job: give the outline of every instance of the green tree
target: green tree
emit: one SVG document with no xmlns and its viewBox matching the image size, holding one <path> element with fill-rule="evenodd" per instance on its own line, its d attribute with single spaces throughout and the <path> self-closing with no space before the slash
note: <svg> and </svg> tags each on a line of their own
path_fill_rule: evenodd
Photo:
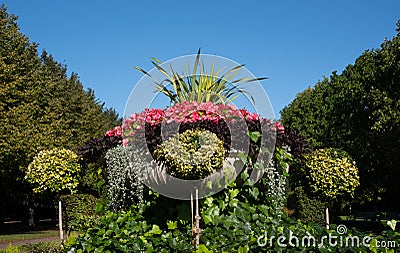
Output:
<svg viewBox="0 0 400 253">
<path fill-rule="evenodd" d="M 313 191 L 321 196 L 325 200 L 335 200 L 342 196 L 354 196 L 354 192 L 359 183 L 358 169 L 357 168 L 354 161 L 350 158 L 346 152 L 336 149 L 329 148 L 327 149 L 320 149 L 316 150 L 311 154 L 307 155 L 306 160 L 306 172 L 309 184 Z"/>
<path fill-rule="evenodd" d="M 56 148 L 51 150 L 43 150 L 36 155 L 31 163 L 30 163 L 26 172 L 25 179 L 32 184 L 34 193 L 38 193 L 48 191 L 56 193 L 60 193 L 63 191 L 68 191 L 71 193 L 75 193 L 79 183 L 78 176 L 81 169 L 81 166 L 79 162 L 80 158 L 73 152 L 67 149 L 63 149 Z"/>
<path fill-rule="evenodd" d="M 313 153 L 306 156 L 305 173 L 308 185 L 313 193 L 315 193 L 320 199 L 326 203 L 326 220 L 327 228 L 329 228 L 329 205 L 334 201 L 343 200 L 349 197 L 353 197 L 355 189 L 359 186 L 359 179 L 358 170 L 355 163 L 347 153 L 338 149 L 329 148 L 325 149 L 319 149 L 314 151 Z"/>
<path fill-rule="evenodd" d="M 46 150 L 58 147 L 68 148 L 74 151 L 92 137 L 102 136 L 109 129 L 121 123 L 113 109 L 105 109 L 103 104 L 95 96 L 93 90 L 85 91 L 76 73 L 68 77 L 66 67 L 54 60 L 52 56 L 44 52 L 40 56 L 37 51 L 37 44 L 31 43 L 28 37 L 20 32 L 16 16 L 7 13 L 7 9 L 3 4 L 0 8 L 0 129 L 1 133 L 0 142 L 0 200 L 0 221 L 4 215 L 6 209 L 10 210 L 12 205 L 26 201 L 31 191 L 30 186 L 23 181 L 24 172 L 35 155 L 42 150 Z"/>
<path fill-rule="evenodd" d="M 335 147 L 347 151 L 357 162 L 360 173 L 360 186 L 355 196 L 359 203 L 369 204 L 371 208 L 380 206 L 381 208 L 390 209 L 400 208 L 399 204 L 396 200 L 400 198 L 400 189 L 399 184 L 400 176 L 400 113 L 400 33 L 391 40 L 386 39 L 378 49 L 368 50 L 356 59 L 355 63 L 347 66 L 345 70 L 340 74 L 333 72 L 329 78 L 325 78 L 313 87 L 299 93 L 293 101 L 281 111 L 283 124 L 295 130 L 308 137 L 313 148 Z M 397 26 L 400 28 L 400 21 Z"/>
</svg>

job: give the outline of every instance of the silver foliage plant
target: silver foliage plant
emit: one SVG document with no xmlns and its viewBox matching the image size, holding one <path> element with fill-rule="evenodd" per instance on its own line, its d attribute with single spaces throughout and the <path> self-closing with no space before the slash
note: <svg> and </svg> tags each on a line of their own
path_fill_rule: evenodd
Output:
<svg viewBox="0 0 400 253">
<path fill-rule="evenodd" d="M 107 163 L 106 169 L 107 181 L 107 195 L 110 202 L 110 207 L 115 211 L 128 208 L 134 204 L 139 204 L 143 199 L 143 185 L 140 178 L 140 168 L 146 166 L 140 158 L 140 154 L 139 150 L 131 146 L 124 147 L 122 146 L 118 146 L 107 151 L 105 158 Z"/>
<path fill-rule="evenodd" d="M 289 147 L 282 147 L 281 149 L 277 149 L 273 159 L 270 159 L 268 163 L 265 167 L 264 182 L 266 186 L 266 190 L 267 194 L 270 198 L 269 200 L 271 204 L 277 208 L 281 208 L 285 205 L 286 201 L 287 177 L 287 175 L 289 168 L 288 160 L 289 162 L 291 160 L 291 156 Z"/>
<path fill-rule="evenodd" d="M 279 208 L 284 206 L 286 199 L 286 177 L 282 173 L 278 172 L 277 165 L 276 167 L 275 163 L 272 158 L 266 167 L 264 177 L 265 175 L 267 186 L 267 194 L 271 197 L 271 201 L 273 205 Z"/>
</svg>

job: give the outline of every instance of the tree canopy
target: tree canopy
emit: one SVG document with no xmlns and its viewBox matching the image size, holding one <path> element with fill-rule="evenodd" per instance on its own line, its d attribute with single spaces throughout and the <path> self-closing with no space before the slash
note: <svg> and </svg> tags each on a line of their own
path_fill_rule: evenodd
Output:
<svg viewBox="0 0 400 253">
<path fill-rule="evenodd" d="M 28 182 L 32 184 L 34 192 L 40 192 L 49 191 L 59 193 L 64 190 L 68 192 L 75 193 L 79 183 L 78 178 L 78 174 L 81 169 L 81 166 L 79 162 L 80 159 L 77 154 L 67 149 L 55 148 L 51 150 L 44 150 L 38 153 L 28 167 L 25 178 Z"/>
<path fill-rule="evenodd" d="M 15 201 L 16 192 L 19 193 L 28 191 L 27 184 L 23 183 L 23 172 L 38 152 L 58 147 L 66 148 L 75 151 L 92 137 L 102 136 L 108 130 L 119 124 L 118 115 L 113 109 L 107 109 L 95 96 L 92 89 L 85 90 L 77 74 L 73 73 L 68 77 L 66 66 L 59 63 L 49 54 L 45 51 L 39 54 L 37 44 L 30 42 L 29 38 L 21 32 L 17 22 L 17 17 L 8 13 L 6 8 L 3 4 L 0 8 L 0 130 L 0 177 L 1 181 L 0 192 L 0 203 L 5 204 Z"/>
<path fill-rule="evenodd" d="M 356 196 L 359 203 L 374 203 L 374 207 L 380 206 L 389 209 L 399 208 L 400 188 L 398 183 L 400 179 L 400 51 L 400 20 L 397 29 L 399 33 L 391 40 L 385 39 L 380 48 L 366 51 L 356 59 L 355 63 L 347 66 L 341 74 L 335 72 L 317 83 L 314 87 L 310 87 L 298 94 L 294 100 L 281 111 L 283 124 L 302 134 L 308 138 L 313 149 L 332 147 L 343 149 L 348 152 L 357 162 L 360 173 L 360 187 Z"/>
<path fill-rule="evenodd" d="M 359 184 L 358 170 L 354 161 L 349 157 L 347 153 L 338 149 L 330 148 L 325 149 L 319 149 L 314 151 L 313 153 L 306 156 L 305 171 L 309 184 L 313 192 L 317 193 L 321 199 L 326 201 L 335 200 L 339 197 L 343 196 L 348 197 L 352 197 L 356 188 Z"/>
</svg>

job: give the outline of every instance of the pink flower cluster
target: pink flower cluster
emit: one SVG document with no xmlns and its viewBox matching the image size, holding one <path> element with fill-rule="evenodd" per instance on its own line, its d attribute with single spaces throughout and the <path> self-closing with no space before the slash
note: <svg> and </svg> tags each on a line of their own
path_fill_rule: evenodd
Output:
<svg viewBox="0 0 400 253">
<path fill-rule="evenodd" d="M 276 121 L 275 124 L 275 126 L 278 131 L 278 133 L 284 134 L 283 133 L 285 132 L 285 128 L 284 127 L 281 123 L 282 122 Z"/>
<path fill-rule="evenodd" d="M 239 111 L 233 105 L 221 104 L 217 104 L 210 102 L 201 103 L 197 102 L 183 102 L 169 108 L 165 110 L 165 119 L 167 123 L 176 122 L 180 122 L 184 123 L 208 120 L 217 123 L 221 120 L 225 120 L 243 117 Z"/>
<path fill-rule="evenodd" d="M 259 120 L 260 118 L 260 116 L 259 115 L 255 113 L 251 113 L 245 109 L 240 109 L 240 111 L 243 116 L 246 120 L 251 121 Z"/>
<path fill-rule="evenodd" d="M 115 128 L 107 131 L 105 135 L 106 136 L 111 137 L 113 136 L 117 137 L 121 137 L 122 135 L 122 127 L 120 126 L 116 126 Z"/>
<path fill-rule="evenodd" d="M 130 128 L 131 129 L 139 129 L 143 123 L 148 123 L 153 125 L 156 124 L 161 123 L 164 119 L 164 110 L 162 109 L 150 109 L 146 108 L 146 109 L 139 113 L 135 113 L 125 120 L 122 126 L 122 129 L 125 130 Z"/>
<path fill-rule="evenodd" d="M 126 119 L 122 125 L 106 132 L 106 136 L 122 136 L 123 133 L 126 136 L 134 136 L 137 131 L 144 128 L 145 123 L 152 125 L 156 125 L 163 122 L 170 123 L 174 122 L 179 123 L 191 123 L 199 121 L 212 121 L 217 123 L 221 120 L 230 121 L 230 120 L 234 121 L 243 118 L 249 122 L 259 120 L 273 126 L 273 130 L 277 130 L 280 134 L 284 132 L 284 128 L 280 122 L 275 122 L 275 124 L 270 120 L 264 119 L 255 113 L 251 113 L 245 109 L 238 110 L 235 106 L 227 104 L 216 104 L 212 102 L 198 103 L 200 102 L 183 102 L 165 109 L 146 109 L 139 113 L 132 114 L 129 118 Z M 123 143 L 127 144 L 127 139 L 124 139 Z"/>
</svg>

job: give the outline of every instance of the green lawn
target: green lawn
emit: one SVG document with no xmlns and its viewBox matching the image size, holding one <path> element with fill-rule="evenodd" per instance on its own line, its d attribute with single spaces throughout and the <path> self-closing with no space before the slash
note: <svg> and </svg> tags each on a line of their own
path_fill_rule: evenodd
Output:
<svg viewBox="0 0 400 253">
<path fill-rule="evenodd" d="M 36 239 L 41 238 L 57 236 L 59 235 L 59 231 L 57 230 L 47 230 L 43 231 L 33 231 L 20 233 L 14 234 L 0 234 L 0 243 L 13 241 L 20 240 Z"/>
</svg>

